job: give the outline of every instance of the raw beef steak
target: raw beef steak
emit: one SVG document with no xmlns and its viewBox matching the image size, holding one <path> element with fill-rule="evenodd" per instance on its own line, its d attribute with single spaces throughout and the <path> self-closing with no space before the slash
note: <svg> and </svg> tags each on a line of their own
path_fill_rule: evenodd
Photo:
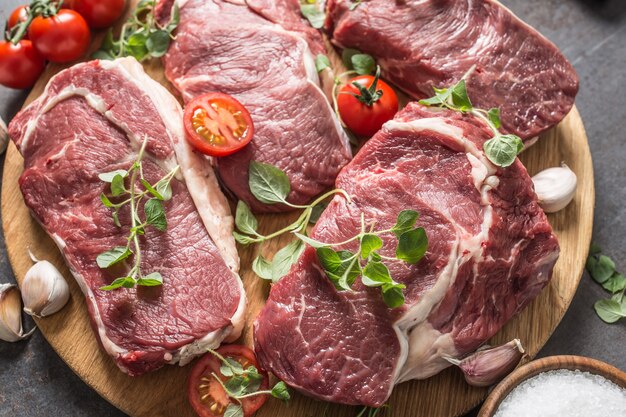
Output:
<svg viewBox="0 0 626 417">
<path fill-rule="evenodd" d="M 304 24 L 301 17 L 287 14 L 295 10 L 280 2 L 265 10 L 258 0 L 252 5 L 267 13 L 285 11 L 276 21 L 285 24 L 287 29 L 263 17 L 243 3 L 218 0 L 189 0 L 180 3 L 180 22 L 176 37 L 164 59 L 166 76 L 181 93 L 186 102 L 201 94 L 216 91 L 229 94 L 238 99 L 251 113 L 255 129 L 253 141 L 240 151 L 230 156 L 217 158 L 215 163 L 222 183 L 238 198 L 245 200 L 256 212 L 289 210 L 285 205 L 264 205 L 253 197 L 248 188 L 248 167 L 252 160 L 273 164 L 286 172 L 290 179 L 292 190 L 287 200 L 296 204 L 304 204 L 333 184 L 338 171 L 352 158 L 348 140 L 320 87 L 313 56 L 324 48 L 320 35 Z M 161 19 L 167 19 L 173 0 L 164 0 L 159 5 Z"/>
<path fill-rule="evenodd" d="M 474 351 L 535 297 L 548 282 L 559 253 L 558 244 L 545 215 L 538 205 L 530 177 L 519 160 L 507 169 L 499 169 L 488 161 L 481 150 L 483 142 L 491 137 L 489 129 L 475 118 L 446 110 L 431 110 L 411 102 L 360 150 L 355 159 L 342 170 L 335 185 L 351 195 L 351 203 L 341 196 L 335 197 L 314 227 L 312 237 L 323 242 L 342 242 L 359 233 L 361 214 L 379 230 L 390 229 L 402 209 L 415 209 L 421 214 L 417 223 L 427 231 L 429 247 L 425 257 L 415 266 L 399 261 L 387 262 L 393 279 L 406 285 L 404 306 L 396 309 L 386 308 L 379 289 L 364 287 L 358 280 L 355 292 L 338 292 L 320 269 L 314 248 L 308 247 L 290 273 L 272 287 L 267 303 L 255 322 L 255 347 L 260 363 L 290 385 L 316 398 L 341 403 L 380 406 L 387 400 L 394 385 L 405 380 L 428 378 L 450 365 L 443 356 L 456 357 Z M 395 256 L 396 237 L 390 233 L 384 235 L 383 255 Z"/>
<path fill-rule="evenodd" d="M 327 26 L 333 42 L 339 46 L 358 49 L 375 57 L 383 70 L 383 76 L 416 99 L 433 96 L 433 87 L 444 87 L 454 84 L 467 74 L 468 93 L 477 107 L 486 109 L 500 107 L 504 129 L 526 140 L 531 139 L 560 122 L 571 109 L 578 89 L 578 77 L 573 68 L 557 47 L 495 0 L 409 0 L 400 2 L 392 0 L 367 0 L 351 11 L 352 0 L 329 0 Z"/>
<path fill-rule="evenodd" d="M 137 375 L 156 369 L 167 363 L 187 363 L 195 356 L 220 345 L 220 341 L 236 339 L 241 332 L 245 300 L 242 284 L 237 274 L 238 260 L 232 236 L 233 221 L 225 198 L 222 194 L 212 171 L 197 171 L 198 161 L 183 136 L 182 111 L 176 100 L 161 86 L 146 75 L 138 62 L 131 58 L 114 61 L 91 61 L 63 71 L 51 79 L 43 95 L 16 116 L 10 126 L 10 134 L 24 158 L 24 171 L 19 180 L 25 202 L 34 216 L 58 246 L 86 298 L 93 326 L 102 346 L 125 373 Z M 116 246 L 125 246 L 130 220 L 128 205 L 120 213 L 121 228 L 115 226 L 110 209 L 101 204 L 100 195 L 110 189 L 97 175 L 119 169 L 129 169 L 145 137 L 149 138 L 143 163 L 144 177 L 153 184 L 179 163 L 183 175 L 172 180 L 173 196 L 165 205 L 169 225 L 164 233 L 150 227 L 140 239 L 142 248 L 141 268 L 144 273 L 159 271 L 163 276 L 163 286 L 105 291 L 98 289 L 127 272 L 128 264 L 117 267 L 115 271 L 100 269 L 96 263 L 97 255 Z M 211 202 L 205 203 L 208 194 Z"/>
</svg>

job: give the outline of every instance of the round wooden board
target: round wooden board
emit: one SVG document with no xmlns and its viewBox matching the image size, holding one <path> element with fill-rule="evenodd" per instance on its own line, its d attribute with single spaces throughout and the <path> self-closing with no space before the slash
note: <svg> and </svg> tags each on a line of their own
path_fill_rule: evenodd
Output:
<svg viewBox="0 0 626 417">
<path fill-rule="evenodd" d="M 23 159 L 11 142 L 7 152 L 2 185 L 2 210 L 3 226 L 9 259 L 19 284 L 31 264 L 27 251 L 28 247 L 37 257 L 46 259 L 55 264 L 67 279 L 71 290 L 71 300 L 63 310 L 52 317 L 35 320 L 42 333 L 64 361 L 88 384 L 111 403 L 133 417 L 149 417 L 166 416 L 191 417 L 195 415 L 187 402 L 185 383 L 190 367 L 168 366 L 151 374 L 133 378 L 122 373 L 100 347 L 91 328 L 84 298 L 53 242 L 30 215 L 18 187 L 18 180 L 23 168 Z M 496 344 L 520 337 L 531 358 L 544 345 L 562 318 L 576 291 L 588 252 L 592 230 L 594 203 L 593 167 L 584 127 L 578 112 L 575 107 L 559 126 L 542 136 L 538 143 L 522 154 L 521 158 L 531 175 L 543 169 L 566 162 L 578 176 L 579 183 L 574 200 L 565 210 L 548 216 L 561 245 L 561 254 L 550 285 L 518 316 L 507 324 L 490 342 Z M 396 388 L 390 401 L 394 417 L 434 416 L 449 417 L 464 414 L 486 397 L 487 390 L 468 386 L 458 371 L 451 368 L 428 380 L 403 383 Z M 358 411 L 354 408 L 332 405 L 294 394 L 294 399 L 286 406 L 273 398 L 258 412 L 257 417 L 354 417 Z M 242 342 L 252 346 L 251 325 L 265 301 L 270 286 L 251 271 L 250 266 L 259 248 L 240 248 L 242 277 L 249 300 Z M 260 217 L 261 229 L 266 232 L 288 224 L 295 218 L 296 214 L 286 215 L 268 215 Z M 60 69 L 50 66 L 29 97 L 27 103 L 42 93 L 46 80 Z M 171 88 L 165 80 L 159 62 L 145 67 L 151 76 Z M 263 247 L 263 253 L 267 255 L 286 244 L 286 240 L 277 239 Z"/>
</svg>

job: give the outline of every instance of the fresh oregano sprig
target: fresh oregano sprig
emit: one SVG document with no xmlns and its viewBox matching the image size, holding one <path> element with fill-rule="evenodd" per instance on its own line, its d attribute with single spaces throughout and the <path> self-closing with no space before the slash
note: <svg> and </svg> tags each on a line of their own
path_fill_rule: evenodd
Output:
<svg viewBox="0 0 626 417">
<path fill-rule="evenodd" d="M 228 396 L 237 402 L 229 404 L 224 412 L 224 416 L 235 417 L 243 417 L 244 414 L 241 400 L 250 397 L 260 395 L 270 395 L 285 402 L 289 401 L 291 397 L 286 384 L 282 381 L 277 382 L 271 390 L 260 390 L 263 379 L 263 375 L 260 374 L 255 366 L 251 365 L 244 369 L 241 363 L 231 358 L 225 357 L 213 350 L 208 351 L 221 361 L 220 373 L 227 379 L 223 380 L 213 371 L 211 375 L 222 387 Z"/>
<path fill-rule="evenodd" d="M 461 79 L 459 82 L 449 88 L 434 88 L 435 96 L 419 101 L 419 103 L 427 106 L 440 107 L 464 113 L 469 113 L 482 120 L 488 125 L 493 132 L 494 136 L 483 144 L 483 149 L 488 159 L 495 165 L 502 167 L 507 167 L 513 164 L 518 154 L 523 150 L 524 146 L 522 140 L 517 136 L 513 134 L 502 134 L 499 130 L 501 126 L 500 113 L 499 108 L 494 108 L 487 110 L 480 109 L 473 107 L 467 93 L 465 79 Z"/>
<path fill-rule="evenodd" d="M 173 5 L 169 22 L 163 26 L 158 23 L 154 15 L 156 0 L 142 0 L 137 5 L 132 15 L 122 27 L 119 37 L 115 39 L 111 28 L 107 33 L 99 49 L 92 56 L 93 58 L 110 60 L 125 56 L 134 56 L 139 62 L 148 58 L 158 58 L 165 55 L 173 38 L 173 32 L 179 24 L 180 18 L 177 2 Z"/>
<path fill-rule="evenodd" d="M 299 238 L 279 250 L 271 262 L 260 255 L 252 262 L 252 269 L 259 277 L 275 282 L 287 274 L 292 264 L 295 263 L 304 249 L 304 243 L 315 247 L 322 268 L 335 287 L 340 291 L 351 290 L 359 275 L 363 284 L 370 287 L 380 287 L 384 301 L 390 307 L 395 308 L 404 304 L 403 285 L 393 280 L 384 261 L 403 261 L 410 264 L 415 264 L 421 260 L 428 248 L 428 240 L 424 228 L 415 227 L 419 214 L 412 210 L 404 210 L 399 213 L 395 224 L 392 228 L 375 231 L 375 224 L 367 224 L 363 215 L 361 219 L 361 231 L 355 236 L 343 242 L 333 243 L 322 243 L 307 236 L 307 227 L 313 217 L 317 207 L 333 194 L 342 194 L 350 202 L 349 194 L 340 189 L 335 189 L 321 196 L 309 205 L 304 206 L 294 205 L 286 201 L 290 188 L 289 180 L 285 173 L 275 166 L 253 161 L 249 169 L 249 186 L 252 194 L 260 201 L 266 204 L 280 203 L 304 210 L 295 222 L 269 235 L 263 235 L 258 232 L 258 221 L 244 201 L 238 201 L 235 220 L 238 231 L 234 232 L 235 239 L 242 244 L 260 243 L 286 233 L 292 233 Z M 384 245 L 380 235 L 394 233 L 398 241 L 394 257 L 383 256 L 379 252 Z M 356 241 L 358 248 L 354 252 L 333 249 Z"/>
<path fill-rule="evenodd" d="M 119 170 L 99 174 L 99 178 L 103 181 L 110 184 L 110 197 L 103 193 L 100 197 L 103 204 L 113 210 L 112 217 L 116 226 L 121 227 L 119 212 L 122 207 L 129 205 L 131 222 L 126 246 L 115 247 L 98 255 L 96 261 L 100 268 L 106 269 L 118 264 L 133 255 L 134 263 L 129 272 L 124 276 L 117 278 L 110 284 L 99 288 L 103 290 L 113 290 L 121 287 L 132 288 L 136 285 L 143 286 L 155 286 L 162 285 L 163 278 L 159 272 L 144 274 L 141 270 L 141 247 L 138 235 L 145 235 L 147 225 L 151 226 L 160 231 L 165 231 L 167 227 L 166 213 L 162 202 L 171 199 L 172 194 L 171 181 L 178 170 L 178 165 L 153 185 L 144 179 L 142 161 L 147 143 L 146 137 L 129 171 Z M 143 206 L 144 220 L 142 220 L 139 211 L 140 204 L 146 196 L 150 196 Z M 125 185 L 125 179 L 130 177 L 129 186 Z M 139 189 L 137 182 L 143 184 L 144 190 Z"/>
<path fill-rule="evenodd" d="M 312 27 L 318 29 L 323 28 L 326 16 L 322 8 L 322 6 L 318 5 L 316 0 L 302 0 L 300 6 L 301 10 L 301 14 L 307 19 Z"/>
<path fill-rule="evenodd" d="M 601 250 L 598 245 L 592 244 L 586 264 L 586 268 L 592 278 L 606 290 L 612 294 L 611 298 L 597 301 L 594 305 L 595 310 L 598 316 L 604 321 L 608 323 L 614 323 L 622 318 L 626 317 L 626 299 L 625 295 L 626 287 L 626 277 L 617 271 L 615 263 L 610 257 L 601 254 Z"/>
</svg>

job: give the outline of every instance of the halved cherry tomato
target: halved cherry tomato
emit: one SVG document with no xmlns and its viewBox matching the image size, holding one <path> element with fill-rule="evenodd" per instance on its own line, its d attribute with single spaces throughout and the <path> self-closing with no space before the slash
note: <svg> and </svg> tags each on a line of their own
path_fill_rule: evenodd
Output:
<svg viewBox="0 0 626 417">
<path fill-rule="evenodd" d="M 126 2 L 125 0 L 70 0 L 67 2 L 69 7 L 83 16 L 91 28 L 99 29 L 109 27 L 119 19 L 124 11 Z"/>
<path fill-rule="evenodd" d="M 398 109 L 398 99 L 394 90 L 386 83 L 378 78 L 378 73 L 377 76 L 365 75 L 356 77 L 348 84 L 342 87 L 337 98 L 338 109 L 342 120 L 350 130 L 359 135 L 364 136 L 371 136 L 378 132 L 384 123 L 392 119 Z M 365 94 L 361 89 L 353 84 L 357 83 L 369 91 Z M 374 89 L 371 87 L 375 83 Z"/>
<path fill-rule="evenodd" d="M 224 382 L 227 378 L 220 373 L 221 361 L 211 353 L 206 353 L 194 366 L 188 380 L 188 400 L 199 417 L 218 417 L 223 416 L 227 406 L 235 401 L 228 397 L 226 392 L 220 384 L 211 374 L 215 373 Z M 225 358 L 231 358 L 242 364 L 244 369 L 251 365 L 257 368 L 258 372 L 264 377 L 259 390 L 267 390 L 269 385 L 268 374 L 259 369 L 254 352 L 245 346 L 237 345 L 224 345 L 216 351 Z M 267 395 L 255 395 L 241 400 L 245 417 L 251 416 L 267 401 Z"/>
<path fill-rule="evenodd" d="M 84 55 L 89 47 L 91 34 L 88 26 L 84 18 L 75 11 L 66 9 L 60 9 L 55 16 L 48 17 L 40 16 L 35 17 L 29 27 L 29 36 L 38 52 L 45 58 L 56 63 L 63 63 L 76 60 Z"/>
<path fill-rule="evenodd" d="M 30 40 L 21 40 L 15 45 L 8 41 L 0 41 L 0 84 L 4 85 L 11 88 L 22 89 L 31 87 L 39 77 L 45 68 L 45 61 L 35 49 Z"/>
<path fill-rule="evenodd" d="M 28 18 L 28 5 L 22 5 L 13 10 L 8 19 L 7 24 L 7 30 L 9 30 L 16 26 L 18 23 L 26 21 Z"/>
<path fill-rule="evenodd" d="M 220 93 L 209 93 L 197 97 L 186 105 L 184 113 L 184 124 L 188 141 L 199 151 L 205 154 L 213 156 L 224 156 L 229 155 L 239 150 L 249 143 L 252 138 L 254 131 L 252 119 L 247 109 L 236 99 L 226 94 Z"/>
</svg>

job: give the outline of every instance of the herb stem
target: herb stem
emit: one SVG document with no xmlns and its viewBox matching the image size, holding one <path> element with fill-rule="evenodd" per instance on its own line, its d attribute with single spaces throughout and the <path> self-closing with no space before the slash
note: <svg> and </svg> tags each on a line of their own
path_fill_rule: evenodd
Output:
<svg viewBox="0 0 626 417">
<path fill-rule="evenodd" d="M 223 382 L 214 371 L 211 374 L 216 381 L 220 384 L 229 397 L 233 398 L 234 399 L 240 404 L 241 404 L 241 402 L 238 397 L 233 394 L 226 386 Z"/>
</svg>

